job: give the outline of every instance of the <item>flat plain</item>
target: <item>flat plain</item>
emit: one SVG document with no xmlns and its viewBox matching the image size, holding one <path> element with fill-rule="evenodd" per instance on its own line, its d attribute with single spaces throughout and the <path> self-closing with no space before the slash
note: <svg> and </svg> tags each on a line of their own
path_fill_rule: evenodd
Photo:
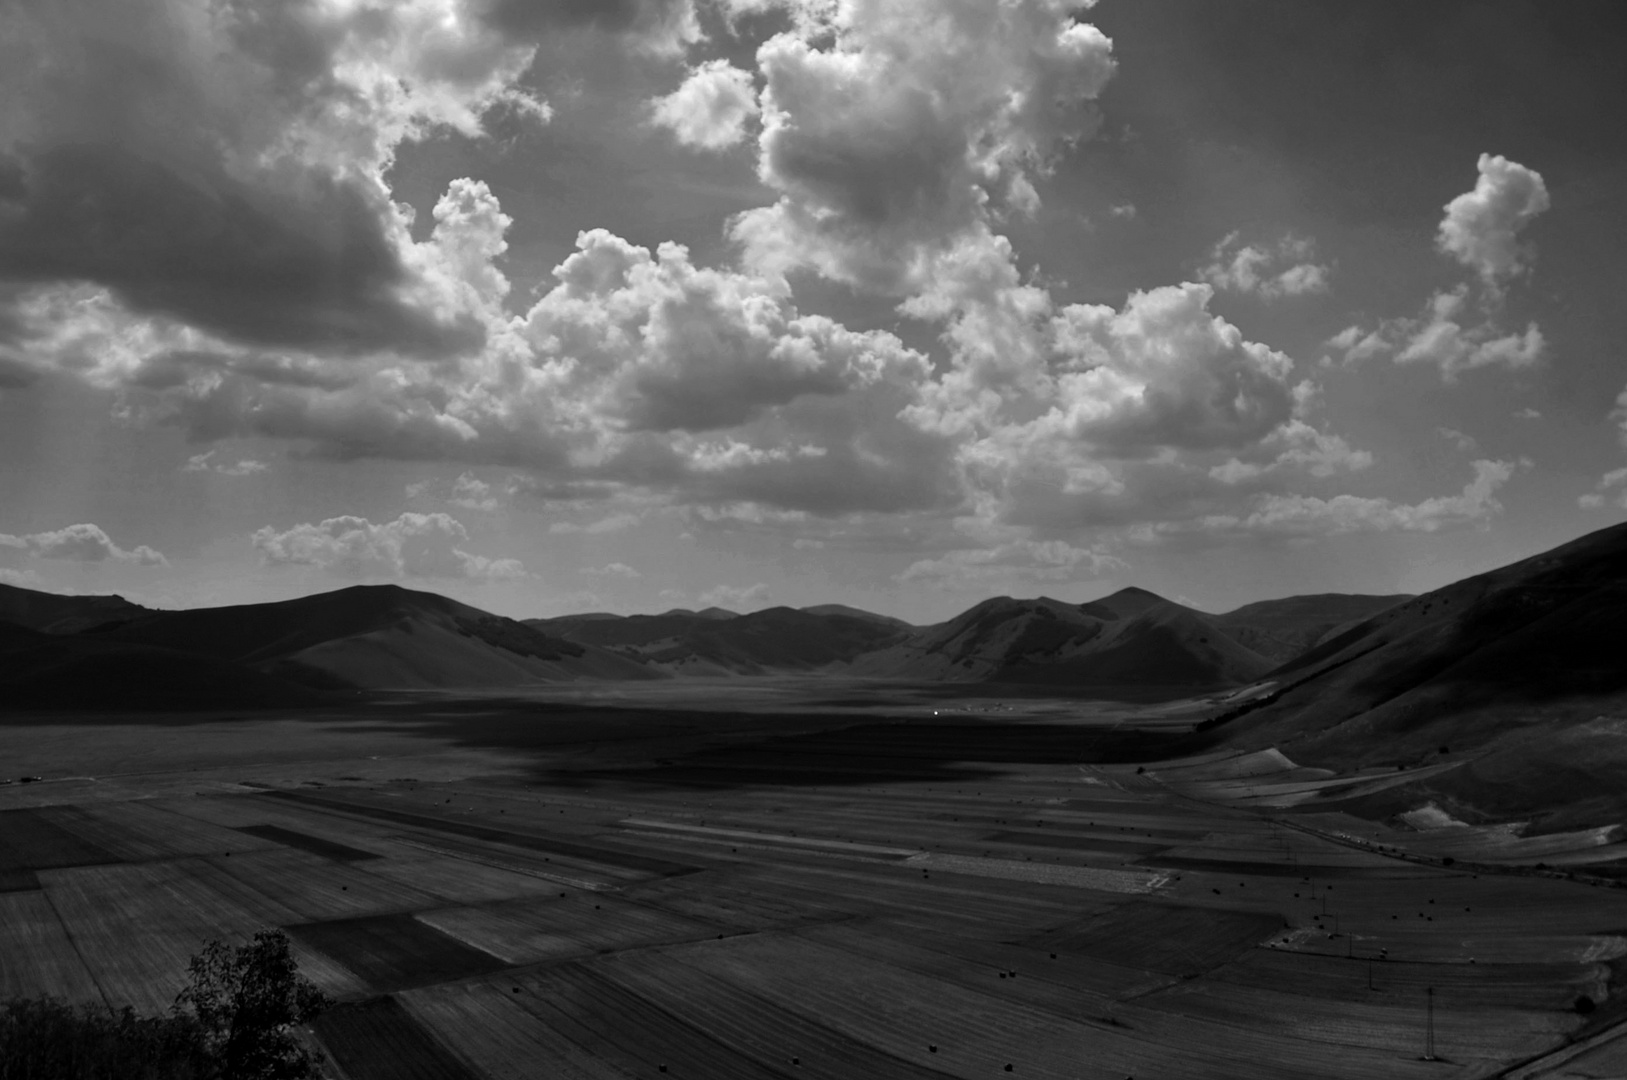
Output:
<svg viewBox="0 0 1627 1080">
<path fill-rule="evenodd" d="M 1342 810 L 1398 774 L 1302 769 L 1277 752 L 1178 757 L 1179 737 L 1214 702 L 1136 703 L 914 693 L 853 681 L 811 680 L 688 687 L 683 701 L 637 685 L 472 700 L 401 694 L 340 711 L 220 715 L 10 715 L 0 726 L 0 761 L 34 782 L 0 785 L 0 992 L 166 1009 L 203 942 L 287 929 L 304 972 L 341 1003 L 314 1025 L 336 1077 L 375 1077 L 1047 1077 L 1579 1077 L 1616 1075 L 1627 1002 L 1627 895 L 1609 875 L 1619 845 L 1599 830 L 1530 842 L 1446 821 L 1373 822 Z"/>
</svg>

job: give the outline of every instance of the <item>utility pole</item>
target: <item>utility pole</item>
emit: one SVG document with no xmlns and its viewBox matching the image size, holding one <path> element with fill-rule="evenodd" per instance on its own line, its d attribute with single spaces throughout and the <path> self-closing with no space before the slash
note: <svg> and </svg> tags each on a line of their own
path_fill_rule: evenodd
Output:
<svg viewBox="0 0 1627 1080">
<path fill-rule="evenodd" d="M 1435 1046 L 1433 1016 L 1433 1001 L 1434 987 L 1427 987 L 1426 1053 L 1423 1060 L 1430 1061 L 1437 1060 L 1435 1053 Z"/>
</svg>

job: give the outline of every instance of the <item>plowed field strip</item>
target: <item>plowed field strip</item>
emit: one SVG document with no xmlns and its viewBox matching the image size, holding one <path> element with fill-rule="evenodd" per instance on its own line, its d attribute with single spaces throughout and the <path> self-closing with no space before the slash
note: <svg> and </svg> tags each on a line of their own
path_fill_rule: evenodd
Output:
<svg viewBox="0 0 1627 1080">
<path fill-rule="evenodd" d="M 560 1035 L 555 1028 L 513 1002 L 512 988 L 504 981 L 493 983 L 460 983 L 405 992 L 397 999 L 427 1030 L 474 1065 L 487 1080 L 628 1080 L 629 1074 Z"/>
<path fill-rule="evenodd" d="M 679 863 L 613 847 L 602 847 L 559 838 L 524 834 L 466 821 L 452 821 L 427 815 L 298 792 L 276 792 L 274 797 L 340 810 L 347 813 L 539 851 L 552 852 L 590 862 L 656 875 L 674 875 L 692 872 L 700 868 L 692 864 Z"/>
<path fill-rule="evenodd" d="M 208 859 L 213 866 L 296 914 L 298 920 L 312 921 L 441 907 L 444 902 L 433 894 L 362 870 L 355 864 L 336 863 L 292 848 Z"/>
<path fill-rule="evenodd" d="M 82 838 L 50 820 L 48 811 L 32 809 L 0 810 L 0 871 L 20 871 L 82 866 L 113 864 L 123 861 L 118 856 Z"/>
<path fill-rule="evenodd" d="M 129 1004 L 141 1012 L 152 1014 L 165 1012 L 185 982 L 188 961 L 209 939 L 232 936 L 224 911 L 201 911 L 184 902 L 147 874 L 128 873 L 148 867 L 124 866 L 51 870 L 41 875 L 51 902 L 108 1002 L 116 1007 Z M 237 913 L 238 925 L 255 925 L 254 918 Z"/>
<path fill-rule="evenodd" d="M 1013 944 L 967 938 L 916 933 L 899 934 L 883 923 L 843 923 L 802 928 L 792 932 L 798 936 L 932 977 L 959 982 L 977 990 L 1022 998 L 1035 1005 L 1077 1017 L 1084 1008 L 1106 1009 L 1114 1001 L 1135 997 L 1177 982 L 1178 976 L 1061 953 L 1051 953 Z"/>
<path fill-rule="evenodd" d="M 1068 833 L 1035 831 L 1031 832 L 1001 831 L 986 835 L 985 840 L 1024 846 L 1059 848 L 1072 850 L 1131 855 L 1147 855 L 1167 848 L 1169 843 L 1139 842 L 1131 840 L 1107 839 Z"/>
<path fill-rule="evenodd" d="M 1342 1047 L 1365 1047 L 1399 1054 L 1418 1047 L 1425 993 L 1376 995 L 1368 1002 L 1331 1001 L 1308 995 L 1254 988 L 1186 984 L 1150 995 L 1119 1011 L 1120 1016 L 1134 1025 L 1143 1010 L 1157 1010 L 1243 1028 L 1267 1031 Z M 1438 1054 L 1452 1060 L 1467 1054 L 1515 1061 L 1544 1050 L 1582 1022 L 1574 1013 L 1500 1009 L 1445 1008 L 1444 995 L 1437 993 L 1434 1021 Z"/>
<path fill-rule="evenodd" d="M 458 979 L 494 971 L 505 966 L 503 961 L 406 915 L 397 914 L 291 925 L 287 929 L 292 936 L 344 965 L 378 991 L 386 992 Z"/>
<path fill-rule="evenodd" d="M 1258 860 L 1242 856 L 1235 858 L 1217 858 L 1180 856 L 1167 852 L 1146 855 L 1143 859 L 1145 866 L 1226 874 L 1300 878 L 1310 874 L 1318 878 L 1355 878 L 1370 879 L 1375 877 L 1416 878 L 1422 876 L 1417 868 L 1393 861 L 1384 866 L 1345 865 L 1329 862 Z"/>
<path fill-rule="evenodd" d="M 587 1051 L 636 1076 L 655 1075 L 664 1064 L 667 1076 L 697 1080 L 770 1080 L 797 1075 L 787 1054 L 781 1067 L 770 1067 L 683 1021 L 643 997 L 579 964 L 568 964 L 529 974 L 516 981 L 523 991 L 514 1001 Z"/>
<path fill-rule="evenodd" d="M 54 996 L 70 1002 L 103 1002 L 102 996 L 49 899 L 43 892 L 35 892 L 0 895 L 0 1002 L 15 997 Z"/>
<path fill-rule="evenodd" d="M 626 818 L 621 825 L 657 833 L 690 834 L 713 838 L 734 839 L 767 844 L 830 850 L 886 859 L 902 859 L 918 853 L 914 848 L 887 847 L 850 841 L 734 828 L 721 828 L 642 818 Z"/>
<path fill-rule="evenodd" d="M 1383 995 L 1421 995 L 1432 985 L 1443 1002 L 1450 1001 L 1458 1008 L 1566 1009 L 1583 993 L 1599 1001 L 1606 997 L 1609 968 L 1601 963 L 1486 964 L 1369 962 L 1365 957 L 1377 952 L 1363 941 L 1359 957 L 1326 956 L 1266 948 L 1251 949 L 1209 976 L 1217 984 L 1273 990 L 1287 990 L 1330 1000 L 1366 1002 Z"/>
<path fill-rule="evenodd" d="M 559 890 L 557 882 L 455 858 L 422 857 L 410 860 L 400 859 L 383 860 L 368 864 L 368 871 L 384 878 L 409 884 L 434 895 L 449 903 L 479 903 L 525 896 L 556 895 Z"/>
<path fill-rule="evenodd" d="M 821 921 L 838 912 L 856 915 L 881 915 L 912 919 L 949 919 L 976 924 L 987 932 L 1012 934 L 1048 925 L 1086 910 L 1099 911 L 1107 908 L 1089 899 L 1069 905 L 1025 895 L 1025 890 L 998 879 L 963 878 L 953 875 L 923 873 L 910 869 L 876 866 L 873 872 L 845 867 L 801 866 L 765 866 L 747 870 L 731 881 L 738 887 L 780 897 L 819 896 L 830 910 Z"/>
<path fill-rule="evenodd" d="M 517 965 L 653 944 L 715 938 L 721 927 L 606 896 L 578 897 L 539 899 L 476 907 L 451 908 L 419 913 L 419 920 L 471 945 Z"/>
<path fill-rule="evenodd" d="M 625 883 L 628 879 L 619 871 L 605 872 L 605 868 L 585 862 L 511 847 L 433 834 L 420 833 L 414 835 L 392 834 L 391 841 L 410 851 L 410 857 L 421 857 L 422 852 L 431 852 L 458 860 L 511 871 L 580 889 L 602 889 Z"/>
<path fill-rule="evenodd" d="M 1249 948 L 1281 931 L 1284 923 L 1278 916 L 1145 902 L 1129 902 L 1103 915 L 1070 923 L 1024 942 L 1035 949 L 1079 954 L 1130 967 L 1137 967 L 1178 975 L 1197 975 L 1223 964 Z"/>
<path fill-rule="evenodd" d="M 941 853 L 932 853 L 913 860 L 911 864 L 960 874 L 1071 887 L 1113 893 L 1150 893 L 1161 884 L 1162 875 L 1149 871 L 1103 869 Z"/>
<path fill-rule="evenodd" d="M 851 917 L 851 905 L 829 903 L 819 894 L 794 894 L 788 896 L 756 884 L 738 884 L 735 877 L 721 879 L 708 874 L 674 879 L 663 879 L 627 889 L 623 895 L 631 902 L 721 928 L 752 931 L 807 922 Z"/>
<path fill-rule="evenodd" d="M 889 1054 L 688 965 L 677 963 L 658 950 L 620 956 L 593 964 L 593 972 L 650 1001 L 692 1027 L 758 1061 L 781 1068 L 795 1058 L 794 1075 L 812 1080 L 850 1080 L 873 1077 L 891 1080 L 937 1080 L 949 1074 Z"/>
<path fill-rule="evenodd" d="M 325 1047 L 351 1080 L 483 1080 L 480 1076 L 430 1034 L 394 998 L 386 997 L 335 1008 L 317 1018 L 313 1026 Z"/>
<path fill-rule="evenodd" d="M 381 858 L 379 854 L 320 837 L 274 825 L 251 825 L 236 827 L 233 831 L 271 841 L 284 846 L 295 848 L 332 860 L 346 862 L 373 860 Z"/>
<path fill-rule="evenodd" d="M 1166 1029 L 1149 1038 L 1145 1032 L 1072 1021 L 940 980 L 929 979 L 810 941 L 762 935 L 670 950 L 672 957 L 896 1056 L 971 1080 L 1000 1074 L 1008 1062 L 1022 1075 L 1057 1080 L 1120 1079 L 1126 1075 L 1199 1076 L 1216 1080 L 1300 1080 L 1304 1077 L 1405 1077 L 1434 1075 L 1433 1068 L 1366 1051 L 1350 1051 L 1331 1061 L 1325 1046 L 1211 1025 L 1177 1034 Z M 929 1042 L 940 1047 L 936 1055 L 928 1051 Z"/>
<path fill-rule="evenodd" d="M 130 861 L 140 861 L 194 855 L 220 854 L 226 851 L 266 850 L 275 846 L 270 841 L 247 836 L 204 820 L 176 813 L 147 800 L 131 800 L 118 803 L 52 808 L 65 815 L 59 823 L 86 839 Z"/>
</svg>

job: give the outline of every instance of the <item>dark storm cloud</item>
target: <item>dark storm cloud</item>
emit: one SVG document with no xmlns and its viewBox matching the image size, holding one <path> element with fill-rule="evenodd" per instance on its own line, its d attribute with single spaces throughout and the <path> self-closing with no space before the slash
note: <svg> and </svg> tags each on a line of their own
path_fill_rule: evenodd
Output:
<svg viewBox="0 0 1627 1080">
<path fill-rule="evenodd" d="M 445 324 L 401 301 L 394 292 L 406 277 L 396 249 L 385 234 L 377 206 L 354 185 L 311 171 L 296 190 L 272 193 L 251 188 L 221 174 L 187 175 L 164 162 L 116 145 L 80 143 L 50 147 L 25 160 L 19 184 L 0 203 L 0 280 L 18 283 L 92 281 L 114 289 L 132 310 L 170 316 L 238 342 L 349 352 L 392 349 L 419 355 L 437 355 L 480 345 L 483 331 L 474 323 Z"/>
</svg>

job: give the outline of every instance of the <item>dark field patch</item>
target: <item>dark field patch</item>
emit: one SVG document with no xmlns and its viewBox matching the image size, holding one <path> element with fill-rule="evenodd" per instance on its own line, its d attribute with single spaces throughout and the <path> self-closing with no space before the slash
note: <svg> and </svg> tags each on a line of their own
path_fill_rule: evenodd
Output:
<svg viewBox="0 0 1627 1080">
<path fill-rule="evenodd" d="M 1035 949 L 1073 953 L 1125 966 L 1183 976 L 1195 976 L 1211 970 L 1281 930 L 1285 924 L 1279 915 L 1239 912 L 1138 901 L 1132 901 L 1101 915 L 1072 922 L 1022 942 Z"/>
<path fill-rule="evenodd" d="M 790 1069 L 771 1068 L 686 1022 L 645 997 L 600 975 L 597 970 L 578 964 L 566 964 L 537 973 L 520 984 L 529 991 L 514 1000 L 554 1030 L 631 1077 L 658 1076 L 663 1064 L 672 1076 L 727 1080 L 770 1080 L 786 1076 Z M 788 1053 L 777 1064 L 789 1066 Z"/>
<path fill-rule="evenodd" d="M 352 1080 L 479 1080 L 478 1076 L 470 1070 L 399 1004 L 393 997 L 384 997 L 354 1004 L 341 1005 L 318 1017 L 313 1026 L 330 1054 Z"/>
<path fill-rule="evenodd" d="M 778 786 L 859 785 L 892 782 L 971 782 L 990 776 L 989 764 L 1069 764 L 1150 760 L 1192 749 L 1190 736 L 1063 725 L 1014 722 L 945 722 L 936 720 L 861 724 L 839 729 L 772 737 L 749 745 L 704 749 L 669 764 L 647 767 L 581 770 L 552 774 L 549 779 L 558 784 L 579 784 L 591 780 L 683 787 L 735 788 L 769 784 Z"/>
<path fill-rule="evenodd" d="M 507 966 L 499 959 L 455 939 L 406 914 L 392 914 L 301 924 L 287 927 L 289 934 L 346 966 L 376 990 L 388 992 L 439 983 L 492 972 Z"/>
<path fill-rule="evenodd" d="M 0 869 L 0 893 L 38 890 L 40 886 L 37 876 L 32 870 Z"/>
<path fill-rule="evenodd" d="M 297 792 L 279 791 L 268 793 L 274 797 L 331 808 L 358 815 L 563 856 L 620 868 L 664 876 L 691 873 L 702 868 L 620 849 L 585 844 L 574 841 L 506 830 L 464 821 L 453 821 L 433 816 Z"/>
<path fill-rule="evenodd" d="M 377 854 L 348 846 L 337 842 L 273 825 L 237 826 L 236 831 L 275 842 L 338 861 L 359 861 L 381 858 Z"/>
<path fill-rule="evenodd" d="M 70 832 L 32 809 L 0 810 L 0 876 L 9 872 L 121 863 L 120 858 Z"/>
<path fill-rule="evenodd" d="M 1397 861 L 1394 867 L 1324 865 L 1301 861 L 1296 863 L 1283 861 L 1266 862 L 1224 859 L 1207 859 L 1182 856 L 1149 855 L 1140 860 L 1144 865 L 1160 868 L 1209 872 L 1236 875 L 1305 878 L 1347 878 L 1421 877 L 1428 872 L 1424 869 Z"/>
<path fill-rule="evenodd" d="M 986 840 L 1024 845 L 1143 856 L 1167 849 L 1171 844 L 1141 841 L 1104 839 L 1056 832 L 1034 832 L 1002 831 L 985 836 Z"/>
</svg>

